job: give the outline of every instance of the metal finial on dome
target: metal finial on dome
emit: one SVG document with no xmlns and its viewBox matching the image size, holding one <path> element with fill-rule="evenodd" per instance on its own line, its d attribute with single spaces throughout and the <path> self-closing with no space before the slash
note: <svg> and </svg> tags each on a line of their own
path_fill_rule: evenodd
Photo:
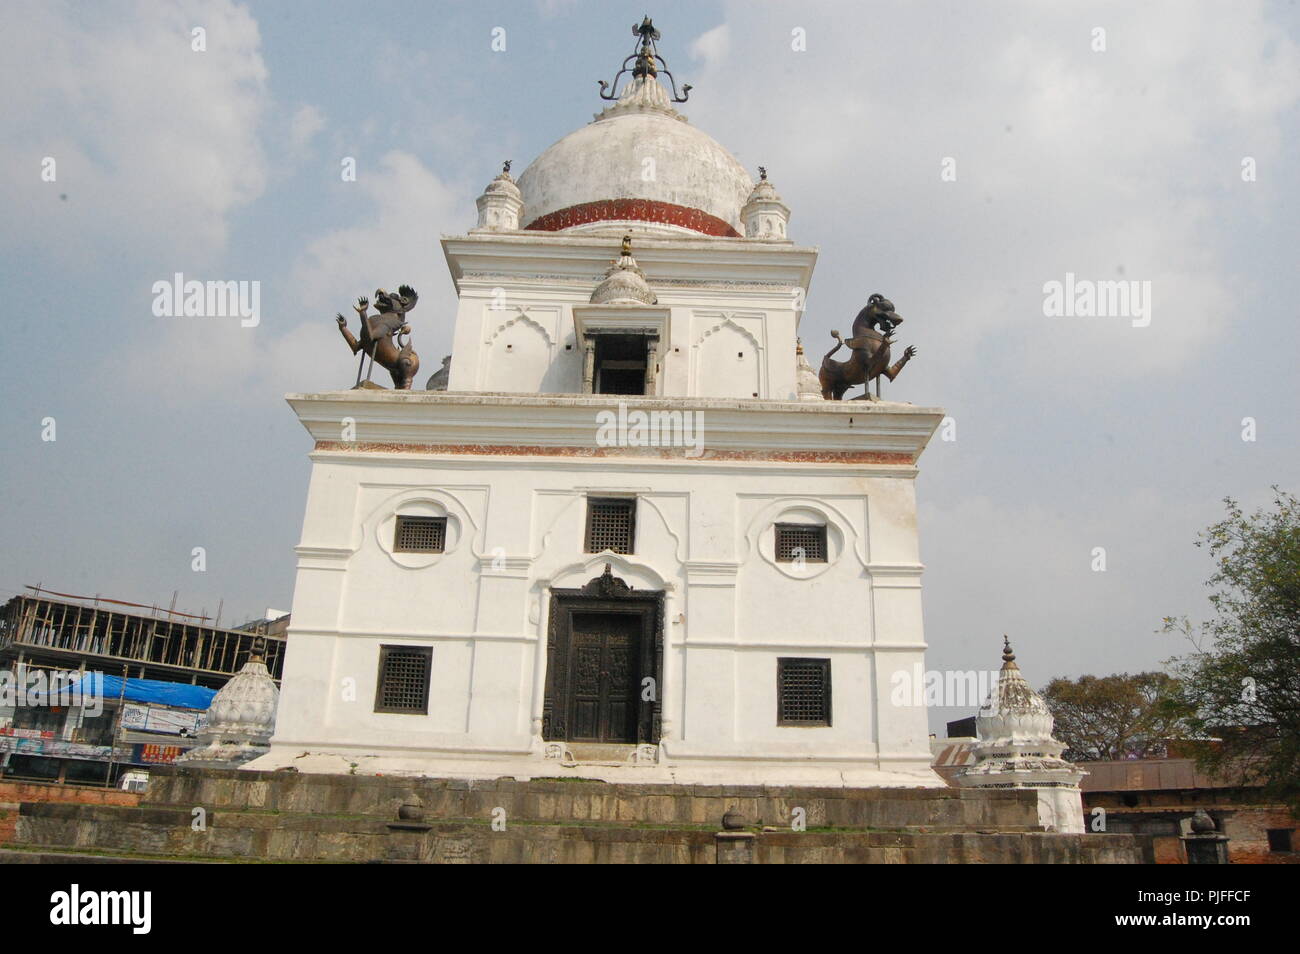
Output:
<svg viewBox="0 0 1300 954">
<path fill-rule="evenodd" d="M 512 160 L 504 160 L 502 171 L 502 175 L 509 175 L 512 163 Z"/>
<path fill-rule="evenodd" d="M 1004 633 L 1004 649 L 1002 655 L 1002 657 L 1004 664 L 1014 664 L 1016 658 L 1009 641 L 1009 637 Z"/>
<path fill-rule="evenodd" d="M 672 102 L 682 103 L 687 101 L 692 85 L 684 84 L 679 94 L 674 78 L 666 66 L 666 62 L 657 52 L 656 42 L 662 37 L 660 33 L 647 15 L 640 25 L 633 25 L 632 33 L 639 38 L 639 43 L 633 54 L 627 57 L 611 84 L 603 80 L 599 81 L 601 98 L 607 100 L 618 100 L 620 96 L 619 82 L 623 74 L 630 72 L 633 78 L 645 78 L 653 80 L 661 73 L 666 76 L 672 88 Z"/>
<path fill-rule="evenodd" d="M 762 166 L 758 166 L 758 170 L 760 174 L 760 181 L 767 181 L 767 172 L 766 167 Z"/>
</svg>

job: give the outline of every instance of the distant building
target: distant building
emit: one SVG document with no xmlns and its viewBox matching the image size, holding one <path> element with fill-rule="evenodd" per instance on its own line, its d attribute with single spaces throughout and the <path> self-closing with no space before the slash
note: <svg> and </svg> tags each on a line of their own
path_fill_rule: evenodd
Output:
<svg viewBox="0 0 1300 954">
<path fill-rule="evenodd" d="M 198 734 L 214 693 L 248 662 L 259 639 L 265 643 L 264 656 L 270 676 L 278 680 L 282 666 L 288 614 L 255 620 L 233 628 L 211 627 L 206 619 L 121 601 L 90 599 L 38 590 L 34 595 L 12 597 L 0 610 L 0 775 L 101 783 L 135 767 L 171 762 L 198 743 Z"/>
<path fill-rule="evenodd" d="M 1086 818 L 1095 819 L 1097 810 L 1104 810 L 1104 830 L 1110 833 L 1136 833 L 1154 836 L 1157 863 L 1186 863 L 1187 856 L 1181 839 L 1188 833 L 1194 813 L 1203 808 L 1215 821 L 1219 831 L 1228 836 L 1227 846 L 1229 863 L 1300 863 L 1300 842 L 1295 831 L 1300 825 L 1285 806 L 1264 801 L 1257 788 L 1198 770 L 1193 758 L 1177 757 L 1086 762 L 1088 774 L 1081 783 Z"/>
<path fill-rule="evenodd" d="M 957 738 L 961 737 L 972 738 L 976 737 L 976 731 L 977 717 L 972 715 L 958 720 L 951 721 L 946 724 L 946 730 L 948 738 Z"/>
<path fill-rule="evenodd" d="M 931 738 L 932 768 L 948 785 L 956 787 L 955 778 L 959 770 L 975 763 L 974 747 L 977 741 L 973 734 L 969 736 L 952 736 L 943 739 Z"/>
</svg>

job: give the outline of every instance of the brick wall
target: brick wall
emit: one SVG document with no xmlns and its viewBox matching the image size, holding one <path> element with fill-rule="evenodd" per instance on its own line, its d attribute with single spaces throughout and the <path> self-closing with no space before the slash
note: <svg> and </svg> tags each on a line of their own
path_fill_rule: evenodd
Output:
<svg viewBox="0 0 1300 954">
<path fill-rule="evenodd" d="M 24 803 L 51 802 L 93 805 L 135 806 L 139 804 L 141 797 L 140 793 L 64 784 L 0 780 L 0 846 L 14 840 L 19 806 Z"/>
</svg>

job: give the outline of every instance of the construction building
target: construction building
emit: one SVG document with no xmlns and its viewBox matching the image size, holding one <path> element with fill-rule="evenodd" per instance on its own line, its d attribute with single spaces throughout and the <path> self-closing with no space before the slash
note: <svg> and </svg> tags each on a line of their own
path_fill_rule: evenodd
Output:
<svg viewBox="0 0 1300 954">
<path fill-rule="evenodd" d="M 245 665 L 260 641 L 270 675 L 279 682 L 289 616 L 269 609 L 265 617 L 229 629 L 216 626 L 209 618 L 149 605 L 63 594 L 31 587 L 32 594 L 12 597 L 0 611 L 0 775 L 104 783 L 135 767 L 169 763 L 197 742 L 196 734 L 211 696 Z"/>
</svg>

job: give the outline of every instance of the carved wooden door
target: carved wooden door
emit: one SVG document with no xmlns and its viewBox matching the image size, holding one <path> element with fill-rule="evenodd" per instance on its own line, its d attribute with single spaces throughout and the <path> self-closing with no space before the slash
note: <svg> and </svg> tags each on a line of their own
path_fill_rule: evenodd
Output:
<svg viewBox="0 0 1300 954">
<path fill-rule="evenodd" d="M 570 700 L 569 740 L 581 742 L 636 743 L 639 710 L 640 670 L 642 618 L 640 613 L 574 613 L 570 643 Z"/>
</svg>

